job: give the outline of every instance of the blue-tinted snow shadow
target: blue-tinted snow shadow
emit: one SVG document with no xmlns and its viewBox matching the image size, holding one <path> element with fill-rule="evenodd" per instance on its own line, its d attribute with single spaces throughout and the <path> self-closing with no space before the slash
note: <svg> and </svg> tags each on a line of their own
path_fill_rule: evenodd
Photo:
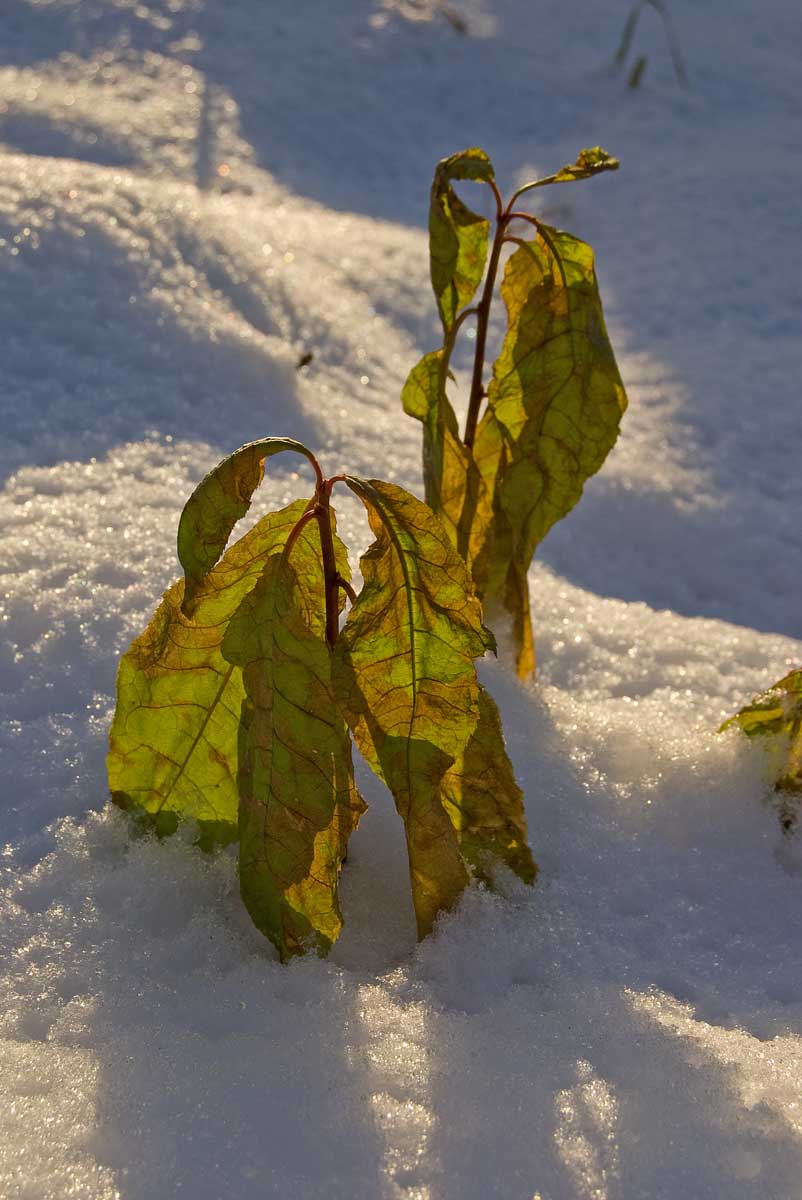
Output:
<svg viewBox="0 0 802 1200">
<path fill-rule="evenodd" d="M 370 0 L 339 7 L 317 0 L 294 11 L 247 0 L 180 7 L 158 0 L 141 11 L 95 3 L 38 10 L 14 0 L 0 13 L 0 61 L 20 66 L 47 62 L 65 50 L 87 59 L 101 51 L 136 64 L 146 52 L 185 60 L 203 75 L 204 90 L 197 136 L 197 181 L 202 188 L 214 183 L 214 161 L 225 152 L 224 122 L 218 130 L 214 96 L 229 96 L 236 102 L 240 129 L 257 163 L 296 192 L 326 205 L 423 226 L 432 163 L 466 143 L 486 145 L 506 186 L 524 162 L 552 169 L 583 145 L 601 142 L 623 159 L 621 174 L 560 192 L 558 221 L 590 240 L 598 252 L 603 295 L 615 297 L 618 319 L 636 348 L 647 347 L 671 365 L 687 397 L 671 417 L 688 432 L 687 461 L 704 471 L 715 505 L 689 510 L 664 491 L 629 494 L 603 476 L 592 483 L 576 513 L 554 531 L 542 550 L 543 559 L 574 582 L 600 593 L 800 636 L 793 584 L 802 560 L 798 515 L 802 503 L 793 456 L 798 437 L 781 408 L 800 365 L 793 315 L 800 306 L 799 273 L 790 254 L 777 255 L 777 245 L 794 245 L 794 215 L 783 170 L 794 127 L 791 84 L 749 89 L 741 60 L 721 51 L 716 13 L 672 11 L 693 82 L 688 92 L 676 86 L 663 30 L 653 13 L 643 15 L 635 49 L 649 56 L 648 74 L 636 93 L 600 70 L 617 45 L 629 3 L 594 12 L 594 38 L 589 38 L 586 5 L 554 5 L 513 28 L 504 4 L 488 6 L 498 20 L 489 37 L 457 34 L 444 20 L 411 22 Z M 88 155 L 43 116 L 41 129 L 11 116 L 4 136 L 25 151 Z M 119 147 L 104 143 L 102 133 L 91 154 L 97 162 L 118 162 Z M 759 33 L 776 52 L 785 30 L 781 19 Z M 196 433 L 189 403 L 178 409 L 187 435 Z M 24 420 L 16 459 L 22 463 L 28 426 Z M 741 169 L 745 142 L 753 148 L 749 172 Z M 738 582 L 765 579 L 763 595 Z M 738 24 L 754 19 L 744 5 L 732 18 Z M 226 443 L 253 436 L 254 422 L 241 421 L 244 437 Z M 743 215 L 761 214 L 745 235 Z M 100 431 L 89 442 L 103 450 Z"/>
<path fill-rule="evenodd" d="M 298 10 L 243 0 L 224 6 L 208 2 L 181 8 L 165 0 L 156 0 L 143 12 L 98 4 L 53 8 L 41 14 L 19 0 L 12 0 L 0 16 L 0 63 L 34 67 L 67 52 L 88 59 L 101 50 L 122 61 L 153 52 L 188 62 L 204 75 L 208 97 L 218 89 L 236 102 L 241 130 L 259 164 L 293 190 L 333 208 L 417 223 L 425 222 L 429 171 L 437 160 L 467 143 L 485 145 L 492 151 L 501 121 L 505 127 L 504 143 L 497 148 L 497 168 L 503 175 L 520 165 L 510 127 L 519 131 L 522 146 L 531 146 L 538 113 L 537 154 L 560 153 L 565 131 L 579 121 L 600 84 L 595 70 L 609 58 L 600 47 L 613 49 L 620 23 L 616 14 L 597 14 L 598 47 L 586 44 L 587 14 L 582 6 L 563 6 L 552 21 L 535 22 L 512 37 L 505 12 L 485 22 L 469 21 L 464 35 L 435 13 L 433 20 L 407 20 L 400 11 L 389 15 L 377 0 L 358 0 L 344 7 L 313 0 Z M 60 153 L 70 142 L 44 114 L 39 122 L 10 115 L 0 126 L 0 137 L 28 152 Z M 210 112 L 204 107 L 199 128 L 198 181 L 209 181 Z M 563 58 L 571 45 L 572 87 L 554 89 L 554 55 Z M 117 148 L 104 145 L 102 131 L 93 151 L 72 148 L 68 153 L 116 163 Z M 504 38 L 505 71 L 497 69 L 494 25 Z M 414 146 L 423 174 L 420 179 L 409 173 L 409 147 Z M 367 187 L 365 158 L 371 160 Z M 584 36 L 571 42 L 574 28 Z"/>
<path fill-rule="evenodd" d="M 229 855 L 212 859 L 174 838 L 162 843 L 130 837 L 122 814 L 60 829 L 56 851 L 35 870 L 10 881 L 20 920 L 5 928 L 6 945 L 19 950 L 17 981 L 25 1001 L 14 1012 L 14 1036 L 36 1056 L 37 1043 L 48 1042 L 45 1058 L 63 1044 L 84 1046 L 96 1075 L 81 1143 L 83 1159 L 77 1170 L 110 1172 L 122 1200 L 182 1194 L 205 1200 L 232 1194 L 243 1200 L 267 1196 L 371 1200 L 381 1193 L 382 1144 L 372 1121 L 358 1013 L 358 980 L 313 957 L 282 968 L 271 946 L 251 927 L 238 896 L 234 861 Z M 35 971 L 26 975 L 25 962 L 38 935 L 48 941 L 47 985 L 34 988 Z M 53 898 L 74 928 L 72 937 L 48 939 Z"/>
<path fill-rule="evenodd" d="M 799 1138 L 779 1107 L 747 1102 L 738 1067 L 719 1060 L 708 1048 L 637 1011 L 622 986 L 600 985 L 590 978 L 557 1005 L 541 988 L 517 983 L 481 1013 L 447 1012 L 432 1020 L 431 1037 L 440 1050 L 430 1092 L 433 1121 L 427 1149 L 436 1170 L 429 1175 L 425 1156 L 409 1183 L 433 1183 L 441 1200 L 484 1200 L 489 1197 L 578 1196 L 604 1184 L 603 1195 L 626 1197 L 725 1194 L 733 1200 L 754 1200 L 757 1179 L 761 1194 L 792 1194 L 802 1161 Z"/>
<path fill-rule="evenodd" d="M 601 477 L 588 487 L 588 493 L 567 519 L 553 529 L 538 552 L 538 559 L 573 583 L 597 595 L 648 604 L 655 609 L 669 609 L 689 617 L 712 617 L 764 631 L 802 639 L 802 628 L 797 595 L 802 543 L 799 526 L 790 521 L 790 511 L 777 510 L 781 520 L 770 520 L 771 505 L 756 513 L 750 497 L 731 492 L 716 504 L 690 508 L 668 494 L 641 492 Z"/>
<path fill-rule="evenodd" d="M 408 1181 L 448 1200 L 532 1195 L 575 1196 L 603 1185 L 608 1196 L 717 1194 L 752 1200 L 756 1178 L 767 1193 L 792 1191 L 802 1162 L 802 1144 L 779 1104 L 751 1103 L 722 1040 L 716 1045 L 707 1024 L 725 1030 L 745 1030 L 761 1042 L 802 1029 L 800 964 L 785 960 L 800 923 L 774 919 L 799 884 L 767 859 L 765 844 L 719 846 L 713 836 L 700 848 L 678 850 L 659 836 L 615 824 L 605 811 L 604 784 L 589 786 L 571 760 L 570 735 L 558 733 L 545 707 L 496 669 L 490 678 L 500 702 L 516 774 L 525 787 L 530 838 L 542 874 L 533 890 L 507 882 L 503 898 L 471 891 L 456 918 L 447 919 L 434 941 L 424 944 L 401 992 L 405 999 L 427 1003 L 431 1064 L 427 1103 L 433 1115 L 424 1157 Z M 669 1014 L 683 1004 L 696 1025 L 674 1030 Z M 723 780 L 713 807 L 726 812 L 729 782 Z M 755 898 L 749 914 L 738 901 L 745 889 Z"/>
<path fill-rule="evenodd" d="M 287 343 L 284 359 L 275 356 L 285 348 L 277 339 L 269 349 L 263 336 L 272 332 L 265 293 L 227 279 L 226 264 L 186 237 L 170 249 L 179 267 L 188 264 L 215 289 L 224 290 L 234 312 L 246 324 L 238 329 L 227 329 L 225 317 L 213 333 L 180 320 L 168 303 L 152 294 L 146 263 L 131 264 L 122 245 L 93 224 L 77 233 L 68 227 L 43 231 L 38 248 L 23 242 L 16 257 L 4 254 L 4 287 L 0 295 L 0 321 L 5 331 L 2 371 L 0 481 L 23 465 L 46 465 L 104 455 L 111 447 L 155 433 L 211 443 L 225 453 L 256 437 L 276 431 L 315 444 L 320 434 L 301 407 L 296 390 L 295 348 Z"/>
</svg>

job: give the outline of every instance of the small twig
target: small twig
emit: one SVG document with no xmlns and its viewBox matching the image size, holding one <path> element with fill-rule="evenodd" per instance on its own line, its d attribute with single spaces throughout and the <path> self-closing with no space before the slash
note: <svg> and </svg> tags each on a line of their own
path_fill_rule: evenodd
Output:
<svg viewBox="0 0 802 1200">
<path fill-rule="evenodd" d="M 463 443 L 469 449 L 473 446 L 482 402 L 485 396 L 483 377 L 485 352 L 490 310 L 507 219 L 501 214 L 498 221 L 490 256 L 482 297 L 477 307 L 477 323 L 475 353 L 467 416 Z"/>
<path fill-rule="evenodd" d="M 521 211 L 513 211 L 508 216 L 508 222 L 519 220 L 527 222 L 539 229 L 540 222 L 531 214 Z"/>
<path fill-rule="evenodd" d="M 339 611 L 338 598 L 339 586 L 331 522 L 331 511 L 325 482 L 323 486 L 318 492 L 318 502 L 313 510 L 318 522 L 324 578 L 326 617 L 326 640 L 331 648 L 335 645 L 339 632 Z"/>
<path fill-rule="evenodd" d="M 288 558 L 291 551 L 298 537 L 306 524 L 315 517 L 317 503 L 316 498 L 312 498 L 307 508 L 298 520 L 289 535 L 285 544 L 283 552 L 285 558 Z"/>
<path fill-rule="evenodd" d="M 497 221 L 500 221 L 503 215 L 504 207 L 503 199 L 500 191 L 494 180 L 491 179 L 486 181 L 493 192 L 496 202 L 496 217 Z"/>
<path fill-rule="evenodd" d="M 358 595 L 352 586 L 343 576 L 338 573 L 337 576 L 337 581 L 338 587 L 342 589 L 346 594 L 352 606 L 356 601 Z"/>
</svg>

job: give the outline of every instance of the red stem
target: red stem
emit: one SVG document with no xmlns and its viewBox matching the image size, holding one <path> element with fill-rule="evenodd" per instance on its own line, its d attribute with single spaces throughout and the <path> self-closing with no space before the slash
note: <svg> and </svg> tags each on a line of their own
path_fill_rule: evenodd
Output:
<svg viewBox="0 0 802 1200">
<path fill-rule="evenodd" d="M 477 308 L 477 331 L 473 370 L 464 438 L 465 447 L 472 448 L 474 443 L 481 404 L 485 394 L 483 382 L 484 361 L 490 310 L 503 240 L 508 218 L 504 212 L 497 217 L 497 224 L 482 296 Z"/>
<path fill-rule="evenodd" d="M 342 482 L 346 482 L 347 478 L 346 474 L 339 474 L 330 477 L 324 481 L 323 486 L 326 496 L 330 496 L 335 483 Z"/>
<path fill-rule="evenodd" d="M 487 181 L 494 195 L 496 204 L 496 219 L 498 223 L 502 219 L 504 206 L 502 197 L 495 180 L 492 179 Z"/>
<path fill-rule="evenodd" d="M 338 574 L 338 587 L 342 589 L 346 594 L 349 600 L 352 605 L 357 601 L 357 594 L 355 590 L 348 581 Z"/>
<path fill-rule="evenodd" d="M 352 604 L 357 600 L 356 592 L 350 584 L 337 570 L 331 521 L 330 495 L 333 484 L 347 479 L 343 474 L 325 479 L 321 472 L 319 485 L 313 498 L 292 529 L 285 544 L 283 554 L 287 557 L 305 525 L 312 519 L 317 520 L 320 538 L 326 609 L 325 620 L 327 644 L 333 648 L 339 633 L 339 591 L 343 589 Z"/>
<path fill-rule="evenodd" d="M 294 526 L 289 535 L 285 544 L 283 552 L 286 559 L 288 557 L 297 539 L 305 525 L 315 516 L 315 511 L 316 499 L 310 500 L 310 506 L 306 509 Z"/>
<path fill-rule="evenodd" d="M 512 211 L 506 214 L 505 219 L 508 222 L 519 220 L 527 222 L 539 229 L 540 227 L 540 223 L 536 217 L 528 213 L 520 211 Z"/>
<path fill-rule="evenodd" d="M 313 511 L 318 523 L 324 576 L 326 616 L 326 640 L 331 648 L 335 645 L 339 632 L 339 592 L 341 580 L 337 570 L 331 523 L 330 490 L 327 486 L 327 480 L 317 492 L 317 503 Z"/>
</svg>

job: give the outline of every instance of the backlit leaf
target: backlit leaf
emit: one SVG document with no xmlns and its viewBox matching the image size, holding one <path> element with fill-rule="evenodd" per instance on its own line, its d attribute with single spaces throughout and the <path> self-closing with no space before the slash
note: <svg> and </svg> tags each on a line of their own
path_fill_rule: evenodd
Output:
<svg viewBox="0 0 802 1200">
<path fill-rule="evenodd" d="M 626 397 L 606 331 L 590 247 L 570 235 L 541 224 L 538 239 L 522 246 L 508 259 L 501 291 L 508 313 L 508 328 L 488 392 L 488 408 L 477 436 L 477 455 L 486 455 L 486 477 L 495 483 L 494 516 L 475 552 L 477 584 L 485 602 L 499 601 L 513 618 L 520 673 L 525 678 L 533 665 L 528 614 L 527 571 L 536 548 L 556 521 L 568 513 L 579 500 L 585 481 L 599 469 L 616 440 Z"/>
<path fill-rule="evenodd" d="M 447 334 L 452 328 L 458 312 L 471 301 L 484 275 L 488 246 L 489 222 L 468 208 L 459 198 L 451 185 L 456 180 L 491 181 L 494 177 L 493 168 L 487 155 L 480 148 L 471 148 L 442 160 L 436 168 L 431 194 L 429 218 L 431 280 L 442 322 Z"/>
<path fill-rule="evenodd" d="M 360 561 L 365 584 L 350 612 L 334 651 L 336 695 L 359 749 L 392 792 L 406 831 L 413 898 L 420 937 L 428 934 L 439 911 L 453 907 L 469 877 L 456 832 L 444 808 L 441 793 L 443 777 L 463 755 L 479 721 L 479 686 L 472 660 L 494 644 L 481 622 L 481 612 L 464 564 L 454 550 L 443 527 L 428 507 L 396 485 L 347 477 L 348 484 L 364 502 L 376 540 Z"/>
<path fill-rule="evenodd" d="M 471 455 L 460 439 L 455 413 L 446 395 L 443 365 L 445 352 L 441 349 L 425 355 L 410 373 L 402 392 L 402 402 L 405 412 L 423 422 L 423 472 L 426 502 L 438 515 L 445 525 L 453 545 L 458 546 L 460 523 L 466 502 L 470 503 L 481 482 Z"/>
<path fill-rule="evenodd" d="M 365 808 L 353 781 L 350 734 L 332 696 L 331 653 L 325 639 L 325 598 L 317 532 L 313 523 L 306 525 L 288 555 L 277 553 L 269 558 L 262 576 L 232 617 L 222 646 L 225 657 L 242 670 L 246 696 L 243 702 L 239 752 L 239 792 L 240 884 L 243 900 L 255 924 L 275 944 L 283 961 L 310 948 L 326 953 L 342 927 L 336 884 L 348 839 Z"/>
<path fill-rule="evenodd" d="M 461 851 L 477 876 L 489 880 L 494 859 L 502 861 L 526 883 L 533 883 L 537 872 L 528 843 L 522 793 L 515 780 L 513 770 L 505 749 L 499 714 L 492 697 L 482 688 L 479 695 L 479 721 L 463 752 L 445 775 L 441 786 L 443 803 L 456 831 Z"/>
<path fill-rule="evenodd" d="M 192 620 L 182 613 L 184 580 L 175 583 L 167 592 L 148 627 L 120 660 L 117 684 L 117 705 L 110 735 L 108 771 L 113 800 L 122 807 L 145 817 L 159 832 L 172 833 L 181 818 L 192 818 L 200 824 L 202 844 L 236 839 L 238 799 L 236 778 L 239 718 L 244 693 L 240 670 L 225 660 L 220 649 L 229 620 L 258 579 L 267 556 L 282 548 L 307 503 L 299 500 L 279 512 L 268 514 L 229 550 L 198 587 Z"/>
<path fill-rule="evenodd" d="M 802 792 L 802 668 L 797 668 L 786 675 L 771 688 L 758 696 L 721 726 L 721 730 L 737 725 L 748 737 L 758 736 L 770 738 L 777 763 L 775 770 L 775 786 L 779 791 Z"/>
<path fill-rule="evenodd" d="M 296 451 L 311 460 L 310 452 L 301 443 L 289 438 L 267 438 L 244 445 L 222 461 L 201 480 L 184 507 L 179 524 L 177 541 L 178 557 L 185 574 L 184 611 L 190 613 L 205 576 L 218 560 L 224 549 L 235 524 L 248 511 L 253 493 L 262 480 L 266 458 L 285 450 Z"/>
</svg>

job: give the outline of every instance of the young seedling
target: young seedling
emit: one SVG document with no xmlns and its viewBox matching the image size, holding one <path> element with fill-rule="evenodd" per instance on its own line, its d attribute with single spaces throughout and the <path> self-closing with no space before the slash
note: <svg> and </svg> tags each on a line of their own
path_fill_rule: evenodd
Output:
<svg viewBox="0 0 802 1200">
<path fill-rule="evenodd" d="M 802 793 L 802 667 L 791 671 L 765 692 L 756 697 L 736 714 L 721 725 L 720 732 L 736 725 L 749 737 L 765 738 L 771 755 L 775 791 L 778 795 L 779 818 L 784 830 L 789 833 L 797 824 Z"/>
<path fill-rule="evenodd" d="M 490 620 L 511 619 L 518 674 L 527 679 L 535 665 L 526 575 L 535 550 L 553 524 L 577 504 L 586 479 L 599 469 L 617 437 L 626 397 L 605 327 L 590 246 L 550 226 L 519 206 L 521 196 L 536 188 L 577 180 L 618 168 L 618 161 L 598 147 L 582 151 L 573 165 L 519 188 L 506 203 L 496 184 L 492 164 L 483 150 L 474 147 L 439 162 L 432 187 L 429 220 L 431 279 L 444 332 L 443 347 L 427 354 L 413 369 L 401 394 L 405 412 L 423 422 L 423 468 L 427 502 L 441 517 L 452 543 L 467 563 Z M 464 432 L 460 435 L 456 416 L 447 394 L 451 358 L 459 332 L 469 319 L 475 323 L 474 355 Z M 497 276 L 507 253 L 500 293 L 507 311 L 506 335 L 488 383 L 485 375 L 487 340 Z M 491 242 L 491 222 L 466 207 L 451 185 L 461 179 L 486 184 L 494 198 L 495 226 Z"/>
<path fill-rule="evenodd" d="M 494 859 L 531 883 L 537 871 L 527 844 L 523 800 L 507 756 L 496 705 L 477 680 L 473 659 L 494 648 L 469 576 L 435 514 L 400 486 L 346 475 L 325 478 L 313 453 L 292 439 L 270 438 L 241 447 L 203 479 L 183 509 L 178 532 L 178 554 L 185 576 L 168 590 L 148 627 L 121 659 L 108 765 L 112 799 L 163 836 L 191 818 L 203 848 L 239 841 L 240 893 L 253 920 L 285 959 L 311 948 L 325 954 L 342 928 L 337 883 L 347 844 L 365 807 L 354 781 L 350 738 L 392 793 L 405 828 L 413 900 L 420 938 L 430 932 L 438 912 L 453 907 L 471 876 L 491 882 Z M 268 514 L 226 551 L 232 528 L 248 509 L 268 458 L 284 450 L 303 454 L 315 471 L 315 495 Z M 347 550 L 337 535 L 331 496 L 336 483 L 349 487 L 363 502 L 375 540 L 360 561 L 363 585 L 358 595 L 351 584 Z M 339 621 L 346 602 L 351 606 L 342 629 Z"/>
</svg>

